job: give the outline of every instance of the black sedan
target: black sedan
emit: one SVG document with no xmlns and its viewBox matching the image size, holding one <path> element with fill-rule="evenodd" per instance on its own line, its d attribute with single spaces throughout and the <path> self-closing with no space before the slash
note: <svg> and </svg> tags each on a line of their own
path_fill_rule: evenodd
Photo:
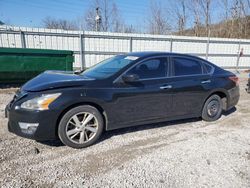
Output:
<svg viewBox="0 0 250 188">
<path fill-rule="evenodd" d="M 75 74 L 71 72 L 48 71 L 43 73 L 26 83 L 16 94 L 13 100 L 6 106 L 6 115 L 9 119 L 8 124 L 9 131 L 23 137 L 34 139 L 40 141 L 55 139 L 59 137 L 62 142 L 66 145 L 75 148 L 81 148 L 89 146 L 97 141 L 104 130 L 110 130 L 132 126 L 179 119 L 199 117 L 206 121 L 214 121 L 220 118 L 223 110 L 228 110 L 236 105 L 239 99 L 239 92 L 238 79 L 234 74 L 219 67 L 203 59 L 193 56 L 175 53 L 153 52 L 139 52 L 115 56 L 100 63 L 79 74 Z"/>
</svg>

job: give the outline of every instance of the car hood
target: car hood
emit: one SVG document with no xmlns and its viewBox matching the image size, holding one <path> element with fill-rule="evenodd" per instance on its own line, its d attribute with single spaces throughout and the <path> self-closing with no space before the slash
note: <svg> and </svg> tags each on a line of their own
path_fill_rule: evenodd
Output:
<svg viewBox="0 0 250 188">
<path fill-rule="evenodd" d="M 46 72 L 42 73 L 29 81 L 22 86 L 21 90 L 26 91 L 31 91 L 31 92 L 47 90 L 54 89 L 69 87 L 76 87 L 83 86 L 85 85 L 87 81 L 93 81 L 94 79 L 87 78 L 81 75 L 77 75 L 75 74 L 71 71 L 44 71 Z"/>
</svg>

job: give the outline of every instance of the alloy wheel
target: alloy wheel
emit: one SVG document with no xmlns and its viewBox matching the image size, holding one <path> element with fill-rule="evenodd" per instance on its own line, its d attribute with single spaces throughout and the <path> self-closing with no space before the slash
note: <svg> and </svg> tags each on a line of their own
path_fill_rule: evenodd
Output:
<svg viewBox="0 0 250 188">
<path fill-rule="evenodd" d="M 97 119 L 94 114 L 87 112 L 82 112 L 74 115 L 70 118 L 66 126 L 66 134 L 69 140 L 77 144 L 81 144 L 86 143 L 93 139 L 95 136 L 98 130 L 98 123 Z"/>
</svg>

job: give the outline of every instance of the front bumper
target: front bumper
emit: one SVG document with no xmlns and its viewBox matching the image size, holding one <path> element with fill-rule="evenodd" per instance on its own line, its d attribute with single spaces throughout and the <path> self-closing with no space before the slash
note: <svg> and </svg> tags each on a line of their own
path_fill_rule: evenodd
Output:
<svg viewBox="0 0 250 188">
<path fill-rule="evenodd" d="M 29 111 L 21 109 L 15 109 L 14 104 L 12 107 L 9 103 L 6 107 L 5 111 L 5 115 L 8 119 L 8 130 L 13 133 L 19 136 L 39 141 L 54 140 L 58 138 L 57 135 L 57 120 L 58 114 L 54 111 L 50 110 L 42 111 Z M 22 123 L 39 124 L 34 133 L 30 134 L 26 133 L 22 131 L 19 125 L 20 121 Z"/>
</svg>

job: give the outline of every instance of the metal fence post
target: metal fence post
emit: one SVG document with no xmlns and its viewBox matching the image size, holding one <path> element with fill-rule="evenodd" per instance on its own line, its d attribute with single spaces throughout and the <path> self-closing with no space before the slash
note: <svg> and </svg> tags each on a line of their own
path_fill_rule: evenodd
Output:
<svg viewBox="0 0 250 188">
<path fill-rule="evenodd" d="M 84 44 L 83 40 L 84 38 L 84 34 L 80 34 L 79 37 L 80 46 L 79 44 L 80 48 L 80 51 L 79 49 L 80 53 L 80 66 L 81 70 L 84 70 L 86 68 L 85 65 L 84 49 Z"/>
<path fill-rule="evenodd" d="M 240 57 L 241 41 L 239 39 L 238 50 L 237 58 L 236 67 L 236 72 L 239 72 L 238 69 Z"/>
<path fill-rule="evenodd" d="M 132 52 L 133 50 L 133 39 L 134 38 L 130 37 L 130 42 L 129 40 L 130 44 L 129 51 Z"/>
<path fill-rule="evenodd" d="M 173 38 L 171 38 L 170 41 L 170 52 L 174 51 L 173 50 Z"/>
<path fill-rule="evenodd" d="M 207 42 L 206 47 L 206 60 L 208 60 L 209 52 L 210 38 L 210 29 L 208 32 Z"/>
<path fill-rule="evenodd" d="M 25 35 L 23 31 L 20 31 L 21 47 L 23 48 L 27 48 L 26 47 Z"/>
</svg>

